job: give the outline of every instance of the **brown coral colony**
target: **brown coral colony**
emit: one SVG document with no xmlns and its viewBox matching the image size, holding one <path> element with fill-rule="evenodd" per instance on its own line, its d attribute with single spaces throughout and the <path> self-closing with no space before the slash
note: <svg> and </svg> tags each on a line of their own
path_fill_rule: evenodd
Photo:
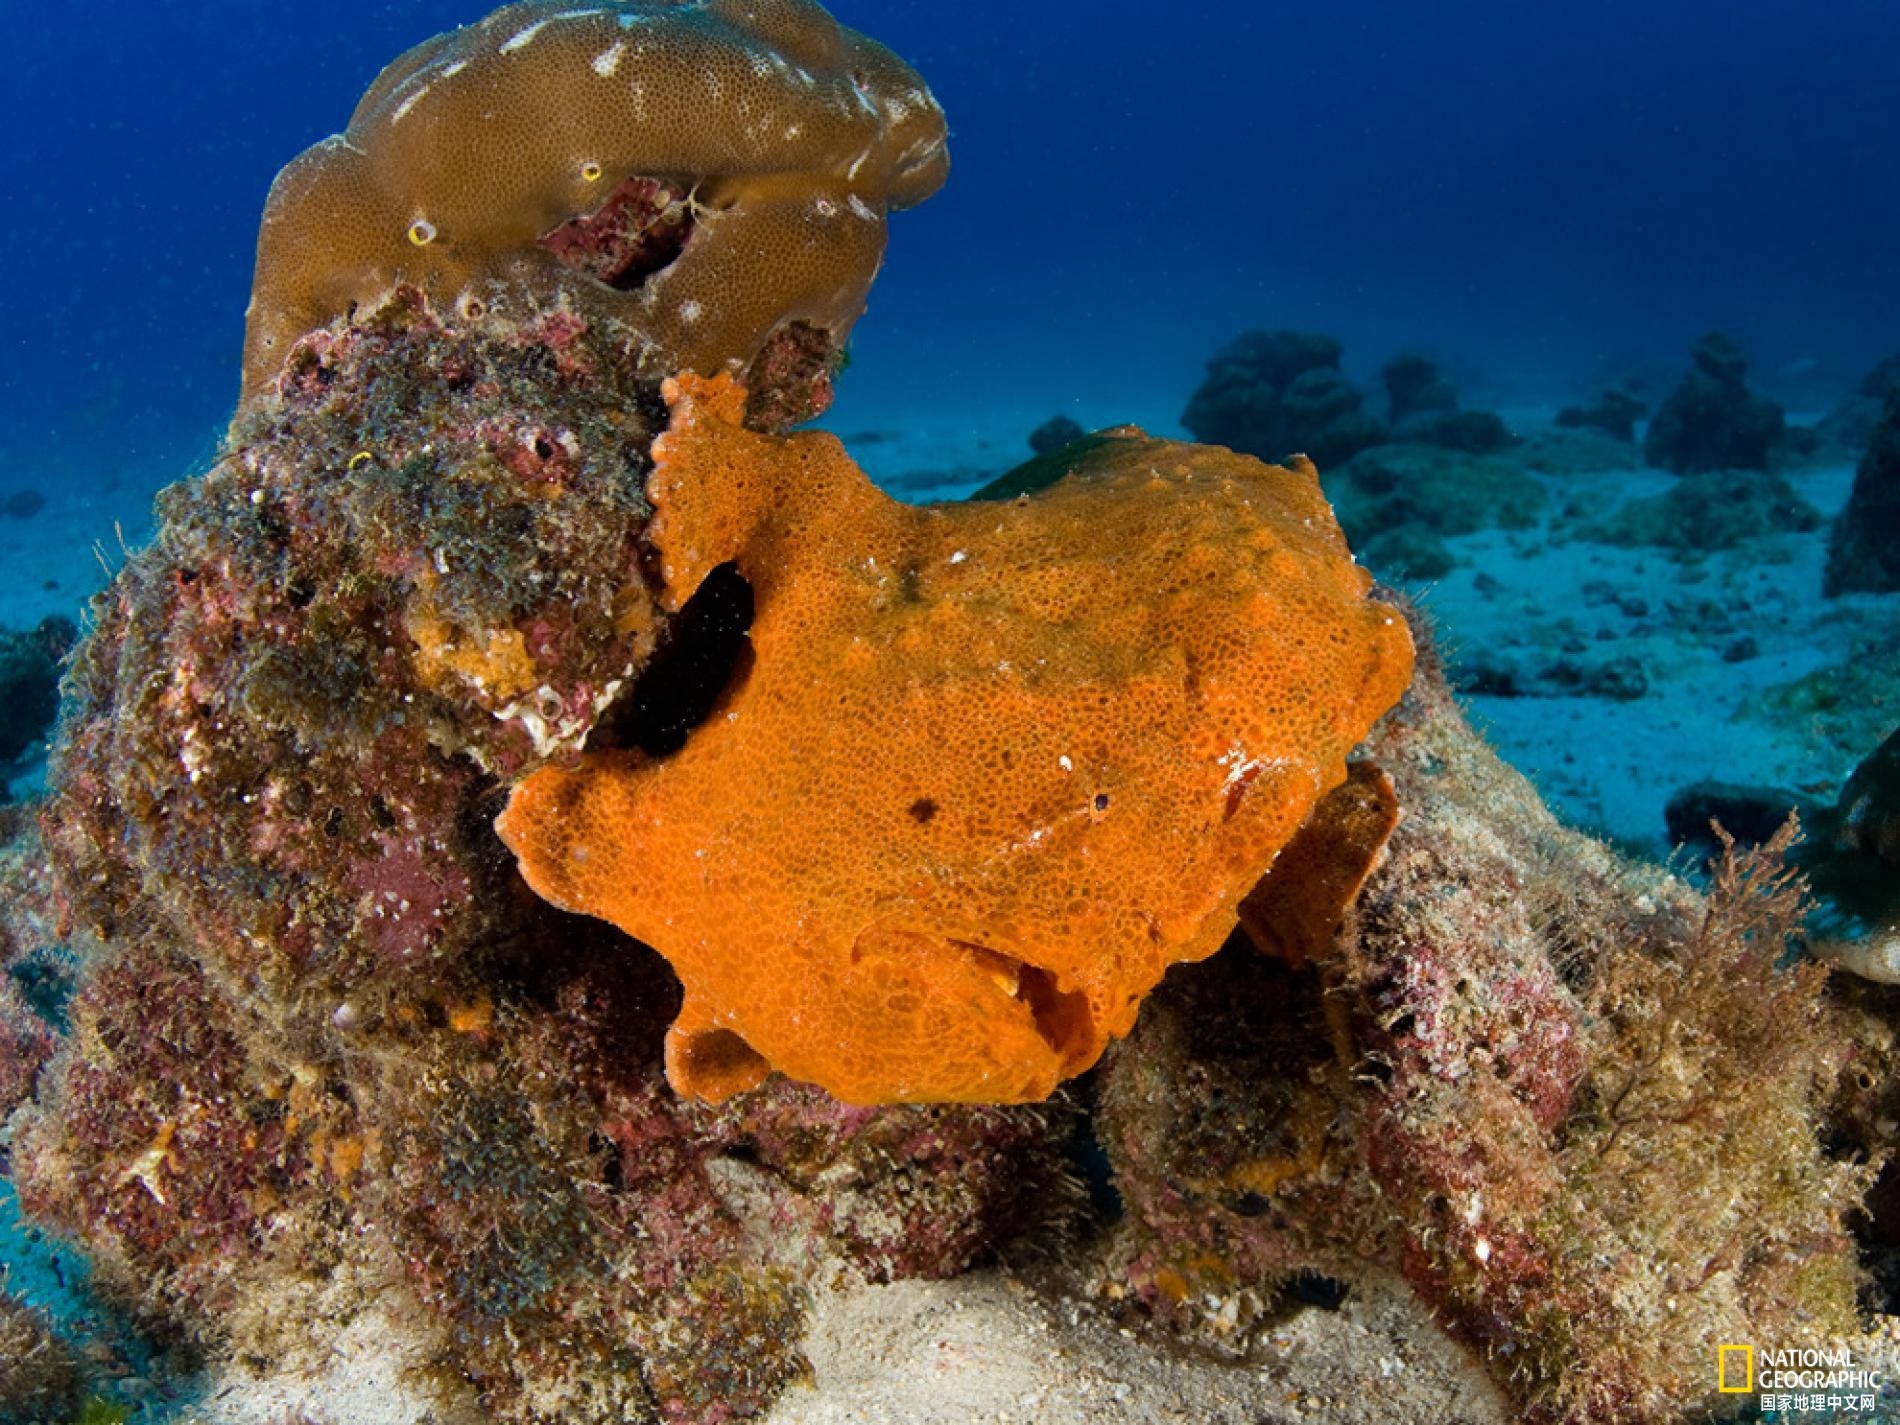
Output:
<svg viewBox="0 0 1900 1425">
<path fill-rule="evenodd" d="M 920 76 L 881 46 L 837 24 L 811 0 L 629 0 L 583 8 L 531 0 L 419 45 L 387 68 L 359 103 L 346 131 L 311 147 L 278 176 L 264 214 L 246 339 L 243 389 L 246 402 L 269 389 L 296 339 L 401 284 L 417 286 L 440 310 L 486 311 L 526 295 L 528 310 L 568 309 L 583 320 L 612 315 L 638 328 L 652 374 L 744 368 L 779 329 L 797 323 L 826 332 L 839 349 L 862 310 L 885 246 L 887 212 L 919 203 L 940 188 L 948 169 L 944 115 Z"/>
</svg>

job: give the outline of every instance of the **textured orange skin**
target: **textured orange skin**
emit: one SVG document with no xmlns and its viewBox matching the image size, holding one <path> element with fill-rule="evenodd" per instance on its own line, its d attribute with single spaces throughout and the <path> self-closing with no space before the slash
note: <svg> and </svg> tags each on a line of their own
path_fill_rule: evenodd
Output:
<svg viewBox="0 0 1900 1425">
<path fill-rule="evenodd" d="M 509 288 L 526 287 L 534 311 L 564 302 L 580 315 L 613 314 L 644 331 L 656 374 L 746 364 L 781 324 L 805 321 L 842 341 L 861 312 L 885 246 L 887 211 L 924 201 L 948 176 L 945 118 L 920 76 L 884 48 L 835 22 L 814 0 L 621 0 L 590 6 L 566 0 L 528 0 L 419 45 L 388 66 L 359 103 L 346 132 L 315 145 L 286 167 L 273 185 L 261 227 L 244 357 L 244 398 L 267 388 L 298 337 L 407 282 L 446 310 L 471 299 L 502 306 Z M 568 218 L 592 211 L 629 175 L 667 180 L 693 190 L 697 223 L 685 253 L 634 293 L 621 292 L 569 271 L 537 241 Z M 423 246 L 410 237 L 419 222 L 434 234 Z"/>
<path fill-rule="evenodd" d="M 1326 957 L 1367 879 L 1384 862 L 1386 846 L 1402 817 L 1393 778 L 1374 764 L 1362 761 L 1349 767 L 1348 779 L 1325 796 L 1267 874 L 1242 900 L 1238 914 L 1243 928 L 1261 951 L 1279 956 L 1296 968 Z"/>
<path fill-rule="evenodd" d="M 1092 1064 L 1171 964 L 1213 954 L 1236 924 L 1238 903 L 1343 773 L 1346 754 L 1409 684 L 1413 645 L 1346 548 L 1309 463 L 1288 471 L 1222 450 L 1133 437 L 1114 441 L 1052 489 L 1014 501 L 910 507 L 880 494 L 830 435 L 761 436 L 740 427 L 744 392 L 728 379 L 668 382 L 673 418 L 649 485 L 669 607 L 679 608 L 715 567 L 732 560 L 754 587 L 753 659 L 711 717 L 668 759 L 605 752 L 525 779 L 497 825 L 533 888 L 556 905 L 609 919 L 669 958 L 685 987 L 685 1004 L 668 1040 L 668 1073 L 679 1092 L 719 1099 L 778 1069 L 851 1103 L 1035 1101 Z"/>
</svg>

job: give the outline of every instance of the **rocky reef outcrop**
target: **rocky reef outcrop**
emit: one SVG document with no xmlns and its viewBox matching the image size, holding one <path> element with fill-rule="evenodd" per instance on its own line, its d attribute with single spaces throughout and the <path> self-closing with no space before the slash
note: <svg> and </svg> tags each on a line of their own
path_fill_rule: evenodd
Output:
<svg viewBox="0 0 1900 1425">
<path fill-rule="evenodd" d="M 1244 333 L 1215 354 L 1181 421 L 1201 441 L 1223 445 L 1273 462 L 1304 454 L 1326 471 L 1373 447 L 1393 442 L 1479 455 L 1494 454 L 1519 443 L 1504 421 L 1492 412 L 1461 409 L 1457 389 L 1438 361 L 1418 351 L 1401 352 L 1381 372 L 1389 415 L 1384 421 L 1367 409 L 1364 396 L 1339 369 L 1343 348 L 1335 339 L 1318 333 L 1257 330 Z"/>
<path fill-rule="evenodd" d="M 76 1418 L 81 1406 L 84 1379 L 78 1357 L 70 1345 L 59 1337 L 46 1319 L 9 1294 L 0 1291 L 0 1425 L 30 1425 Z"/>
<path fill-rule="evenodd" d="M 1546 489 L 1513 461 L 1430 446 L 1394 444 L 1372 449 L 1322 475 L 1343 529 L 1356 544 L 1410 524 L 1442 536 L 1464 535 L 1488 528 L 1524 528 L 1533 523 L 1549 499 Z"/>
<path fill-rule="evenodd" d="M 1368 565 L 1390 579 L 1428 579 L 1442 576 L 1456 564 L 1443 539 L 1491 528 L 1522 529 L 1534 523 L 1548 501 L 1547 490 L 1516 461 L 1429 444 L 1391 443 L 1370 448 L 1321 476 L 1342 527 Z"/>
<path fill-rule="evenodd" d="M 1717 1405 L 1709 1343 L 1853 1328 L 1858 1270 L 1848 1220 L 1871 1174 L 1830 1154 L 1815 1130 L 1852 1051 L 1845 1021 L 1824 1000 L 1821 968 L 1781 965 L 1799 920 L 1799 887 L 1782 862 L 1787 840 L 1723 857 L 1705 894 L 1562 827 L 1465 724 L 1429 659 L 1409 696 L 1367 743 L 1404 814 L 1352 910 L 1339 917 L 1328 898 L 1288 895 L 1251 927 L 1276 954 L 1229 953 L 1172 979 L 1134 1035 L 1111 1053 L 1099 1087 L 1101 1136 L 1129 1213 L 1118 1231 L 1116 1290 L 1208 1339 L 1228 1335 L 1318 1274 L 1348 1285 L 1372 1263 L 1393 1264 L 1453 1330 L 1491 1361 L 1529 1421 L 1674 1421 Z M 1369 837 L 1333 833 L 1334 857 Z M 1323 925 L 1317 942 L 1286 927 Z"/>
<path fill-rule="evenodd" d="M 1633 500 L 1606 518 L 1583 525 L 1583 537 L 1614 545 L 1663 547 L 1687 555 L 1734 547 L 1744 541 L 1778 533 L 1818 531 L 1825 519 L 1782 475 L 1762 470 L 1723 470 L 1686 474 L 1663 494 Z"/>
<path fill-rule="evenodd" d="M 1365 399 L 1339 369 L 1343 349 L 1335 339 L 1318 333 L 1257 330 L 1242 334 L 1208 361 L 1207 374 L 1181 419 L 1199 441 L 1220 445 L 1275 463 L 1303 454 L 1325 470 L 1390 437 L 1384 424 L 1365 409 Z"/>
<path fill-rule="evenodd" d="M 922 197 L 942 174 L 941 119 L 910 72 L 808 4 L 697 9 L 631 4 L 582 13 L 531 3 L 408 55 L 364 99 L 362 153 L 316 149 L 277 185 L 262 240 L 245 400 L 217 465 L 162 497 L 158 533 L 102 594 L 73 669 L 42 839 L 22 832 L 10 855 L 55 912 L 11 927 L 10 962 L 57 964 L 62 946 L 84 965 L 54 1024 L 3 979 L 8 1102 L 32 1094 L 14 1123 L 12 1172 L 26 1210 L 87 1246 L 99 1288 L 171 1340 L 269 1361 L 331 1309 L 324 1278 L 403 1305 L 431 1357 L 496 1420 L 716 1420 L 756 1410 L 798 1371 L 799 1304 L 814 1273 L 843 1268 L 871 1278 L 956 1272 L 1062 1201 L 1061 1108 L 856 1110 L 782 1079 L 721 1111 L 677 1100 L 662 1079 L 661 1044 L 680 992 L 662 961 L 615 931 L 565 916 L 526 891 L 491 825 L 512 781 L 589 743 L 663 755 L 703 718 L 728 675 L 749 614 L 729 584 L 686 609 L 662 609 L 645 484 L 663 411 L 655 362 L 683 362 L 665 334 L 711 300 L 658 279 L 707 264 L 650 263 L 658 188 L 600 210 L 585 194 L 683 168 L 664 131 L 622 134 L 610 112 L 575 174 L 526 165 L 536 202 L 486 206 L 479 232 L 433 208 L 396 250 L 359 224 L 365 206 L 457 174 L 415 162 L 403 118 L 419 104 L 480 105 L 483 85 L 573 70 L 600 96 L 617 53 L 621 96 L 645 70 L 615 12 L 664 53 L 671 84 L 753 64 L 898 149 L 854 174 L 887 186 L 869 196 L 775 178 L 777 198 L 698 184 L 694 250 L 716 254 L 742 235 L 753 273 L 724 273 L 735 315 L 719 359 L 748 373 L 747 419 L 773 429 L 823 409 L 840 338 L 881 251 L 885 203 Z M 302 263 L 341 247 L 388 258 L 347 312 L 299 306 L 333 291 Z M 803 299 L 798 253 L 815 254 L 837 311 L 821 342 Z M 635 265 L 607 272 L 601 223 L 611 210 Z M 547 183 L 583 228 L 543 223 Z M 510 108 L 535 144 L 533 83 Z M 309 196 L 317 190 L 363 199 L 340 214 Z M 306 218 L 321 241 L 279 245 Z M 856 240 L 806 243 L 848 225 Z"/>
<path fill-rule="evenodd" d="M 1692 353 L 1693 367 L 1657 411 L 1645 438 L 1645 456 L 1649 464 L 1681 474 L 1731 469 L 1767 470 L 1771 456 L 1786 427 L 1782 408 L 1754 391 L 1747 383 L 1747 357 L 1737 341 L 1723 333 L 1712 332 L 1697 342 Z"/>
<path fill-rule="evenodd" d="M 1882 419 L 1870 434 L 1868 446 L 1858 465 L 1849 501 L 1832 526 L 1824 584 L 1827 594 L 1900 592 L 1900 383 L 1885 398 Z"/>
<path fill-rule="evenodd" d="M 1398 442 L 1438 446 L 1471 454 L 1492 454 L 1511 447 L 1518 439 L 1495 413 L 1462 408 L 1457 388 L 1438 360 L 1418 351 L 1405 351 L 1390 359 L 1380 373 L 1388 397 L 1388 417 L 1391 439 Z"/>
<path fill-rule="evenodd" d="M 1394 427 L 1401 427 L 1412 420 L 1449 414 L 1459 410 L 1459 397 L 1455 386 L 1436 359 L 1422 352 L 1406 351 L 1392 357 L 1381 370 L 1381 378 L 1387 394 L 1389 420 Z"/>
<path fill-rule="evenodd" d="M 1852 460 L 1860 457 L 1865 452 L 1882 420 L 1889 399 L 1900 390 L 1900 351 L 1881 360 L 1865 375 L 1853 392 L 1814 427 L 1814 437 L 1820 450 Z"/>
<path fill-rule="evenodd" d="M 805 1276 L 834 1255 L 870 1275 L 955 1272 L 1039 1209 L 1060 1110 L 851 1110 L 782 1079 L 725 1112 L 680 1103 L 663 1084 L 660 1047 L 680 991 L 662 962 L 614 931 L 565 917 L 525 891 L 490 824 L 509 782 L 588 741 L 655 750 L 676 744 L 719 686 L 703 668 L 733 616 L 714 599 L 664 620 L 645 571 L 649 453 L 660 410 L 621 329 L 561 322 L 445 328 L 415 294 L 405 292 L 302 345 L 275 396 L 242 419 L 219 465 L 164 497 L 158 534 L 103 594 L 68 686 L 69 708 L 44 824 L 62 911 L 87 959 L 62 1050 L 16 1130 L 14 1172 L 26 1208 L 87 1244 L 106 1289 L 173 1334 L 270 1354 L 245 1304 L 326 1269 L 391 1282 L 498 1419 L 709 1419 L 767 1398 L 798 1369 L 796 1320 Z M 800 1231 L 793 1259 L 750 1235 L 729 1200 L 762 1191 Z"/>
</svg>

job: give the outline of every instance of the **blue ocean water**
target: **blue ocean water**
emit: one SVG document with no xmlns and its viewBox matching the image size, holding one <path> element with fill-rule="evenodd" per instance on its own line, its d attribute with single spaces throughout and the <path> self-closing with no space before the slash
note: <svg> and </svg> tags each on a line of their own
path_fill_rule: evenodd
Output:
<svg viewBox="0 0 1900 1425">
<path fill-rule="evenodd" d="M 1398 344 L 1427 342 L 1514 392 L 1574 383 L 1635 352 L 1671 362 L 1700 330 L 1721 324 L 1757 354 L 1758 368 L 1847 383 L 1900 334 L 1900 132 L 1890 85 L 1900 66 L 1900 9 L 1884 0 L 1592 0 L 1149 4 L 1120 0 L 840 0 L 835 12 L 918 64 L 951 115 L 955 174 L 945 193 L 899 223 L 843 398 L 850 403 L 1149 405 L 1185 394 L 1209 349 L 1245 325 L 1319 327 L 1346 340 L 1349 365 L 1375 366 Z M 227 0 L 100 8 L 6 0 L 10 50 L 0 162 L 5 328 L 0 334 L 0 483 L 30 482 L 33 467 L 166 479 L 203 452 L 231 405 L 257 214 L 282 162 L 340 126 L 378 67 L 415 40 L 480 14 L 469 2 L 282 7 Z"/>
</svg>

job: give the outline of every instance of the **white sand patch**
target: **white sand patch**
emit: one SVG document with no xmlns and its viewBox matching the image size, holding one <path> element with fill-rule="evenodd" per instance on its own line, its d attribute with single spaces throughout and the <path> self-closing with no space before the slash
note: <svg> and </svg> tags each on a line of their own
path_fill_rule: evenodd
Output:
<svg viewBox="0 0 1900 1425">
<path fill-rule="evenodd" d="M 814 1383 L 791 1389 L 767 1418 L 772 1425 L 1281 1425 L 1304 1420 L 1363 1425 L 1404 1420 L 1487 1425 L 1510 1418 L 1493 1389 L 1400 1286 L 1379 1281 L 1355 1289 L 1337 1313 L 1308 1308 L 1287 1321 L 1245 1362 L 1226 1362 L 1182 1351 L 1159 1326 L 1119 1327 L 1103 1313 L 1041 1292 L 1002 1272 L 981 1272 L 943 1283 L 909 1282 L 826 1295 L 819 1300 L 804 1349 L 814 1368 Z"/>
<path fill-rule="evenodd" d="M 186 1425 L 281 1425 L 295 1421 L 331 1422 L 335 1425 L 477 1425 L 481 1418 L 472 1405 L 450 1404 L 414 1384 L 413 1371 L 427 1359 L 423 1348 L 409 1338 L 393 1317 L 372 1309 L 345 1326 L 322 1353 L 314 1347 L 312 1360 L 263 1376 L 232 1363 L 222 1368 L 197 1405 L 183 1413 Z"/>
<path fill-rule="evenodd" d="M 1422 592 L 1450 658 L 1479 649 L 1537 668 L 1567 656 L 1588 664 L 1626 656 L 1640 663 L 1649 685 L 1644 697 L 1624 703 L 1600 697 L 1471 697 L 1469 703 L 1507 761 L 1532 778 L 1566 820 L 1666 854 L 1663 807 L 1673 792 L 1700 779 L 1779 787 L 1830 800 L 1852 767 L 1808 729 L 1734 717 L 1748 695 L 1852 658 L 1857 643 L 1900 611 L 1900 598 L 1826 599 L 1821 591 L 1828 530 L 1774 535 L 1685 562 L 1658 548 L 1620 548 L 1566 535 L 1554 540 L 1548 518 L 1532 531 L 1491 531 L 1445 541 L 1462 566 Z M 1540 477 L 1552 492 L 1552 512 L 1575 500 L 1587 501 L 1597 519 L 1631 500 L 1663 493 L 1676 479 L 1665 472 L 1634 469 L 1600 474 Z M 1845 502 L 1854 471 L 1839 466 L 1791 473 L 1788 479 L 1829 520 Z M 1755 651 L 1735 658 L 1745 640 Z"/>
</svg>

